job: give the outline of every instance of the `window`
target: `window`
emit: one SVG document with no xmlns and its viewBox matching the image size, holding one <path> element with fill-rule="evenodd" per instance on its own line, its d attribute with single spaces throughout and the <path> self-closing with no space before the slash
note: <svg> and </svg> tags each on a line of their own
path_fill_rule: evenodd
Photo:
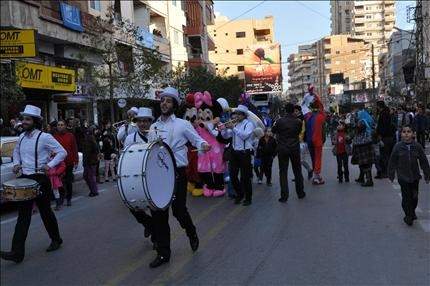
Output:
<svg viewBox="0 0 430 286">
<path fill-rule="evenodd" d="M 98 11 L 102 11 L 101 10 L 100 0 L 90 0 L 90 8 Z"/>
<path fill-rule="evenodd" d="M 371 19 L 372 17 L 372 15 L 366 15 L 366 19 Z"/>
<path fill-rule="evenodd" d="M 340 54 L 340 51 L 336 51 L 336 54 Z"/>
<path fill-rule="evenodd" d="M 372 36 L 372 33 L 366 33 L 366 36 Z"/>
<path fill-rule="evenodd" d="M 215 34 L 212 36 L 216 37 L 218 35 Z"/>
<path fill-rule="evenodd" d="M 215 50 L 215 54 L 217 54 L 219 52 Z"/>
<path fill-rule="evenodd" d="M 240 72 L 244 71 L 244 66 L 238 66 L 237 69 L 238 72 Z"/>
<path fill-rule="evenodd" d="M 352 53 L 355 54 L 356 52 L 356 50 L 352 50 Z"/>
<path fill-rule="evenodd" d="M 226 53 L 229 53 L 229 50 L 226 50 Z"/>
<path fill-rule="evenodd" d="M 174 42 L 175 44 L 179 44 L 179 32 L 175 30 L 174 31 Z"/>
<path fill-rule="evenodd" d="M 228 36 L 228 33 L 225 33 L 225 36 Z"/>
<path fill-rule="evenodd" d="M 243 55 L 243 49 L 237 49 L 237 55 Z"/>
<path fill-rule="evenodd" d="M 172 0 L 172 4 L 173 6 L 177 6 L 177 0 Z"/>
<path fill-rule="evenodd" d="M 246 37 L 246 33 L 244 32 L 236 32 L 236 38 L 245 38 Z"/>
</svg>

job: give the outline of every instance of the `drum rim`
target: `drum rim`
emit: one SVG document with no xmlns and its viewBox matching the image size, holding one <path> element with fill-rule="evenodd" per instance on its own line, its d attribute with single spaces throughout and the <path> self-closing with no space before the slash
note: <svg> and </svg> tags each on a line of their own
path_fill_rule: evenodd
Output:
<svg viewBox="0 0 430 286">
<path fill-rule="evenodd" d="M 176 187 L 175 181 L 174 183 L 172 196 L 166 206 L 162 208 L 160 208 L 154 204 L 152 198 L 148 192 L 146 191 L 149 189 L 147 183 L 146 176 L 142 176 L 143 184 L 144 182 L 145 186 L 144 190 L 147 195 L 149 199 L 149 203 L 153 208 L 153 210 L 163 210 L 163 211 L 169 208 L 174 196 Z M 169 146 L 163 141 L 155 141 L 151 143 L 150 142 L 149 150 L 150 151 L 145 154 L 145 158 L 148 156 L 151 151 L 151 147 L 157 144 L 159 144 L 166 148 L 172 159 L 174 170 L 174 178 L 176 181 L 176 161 L 173 152 Z M 145 160 L 144 167 L 145 171 L 148 162 L 149 161 Z"/>
<path fill-rule="evenodd" d="M 3 189 L 4 187 L 20 189 L 23 188 L 35 187 L 39 186 L 39 184 L 36 180 L 28 178 L 17 178 L 13 179 L 6 181 L 2 183 Z M 15 186 L 7 185 L 7 183 L 13 181 L 20 180 L 23 179 L 30 181 L 34 181 L 35 182 L 30 185 L 22 186 Z"/>
<path fill-rule="evenodd" d="M 130 205 L 124 194 L 123 189 L 124 189 L 122 185 L 122 172 L 121 174 L 123 160 L 123 156 L 121 156 L 119 161 L 118 172 L 119 172 L 118 175 L 117 187 L 118 187 L 121 199 L 126 206 L 130 209 L 135 209 L 134 207 Z M 142 144 L 140 143 L 135 142 L 127 146 L 127 147 L 121 152 L 126 153 L 131 146 L 137 144 Z"/>
</svg>

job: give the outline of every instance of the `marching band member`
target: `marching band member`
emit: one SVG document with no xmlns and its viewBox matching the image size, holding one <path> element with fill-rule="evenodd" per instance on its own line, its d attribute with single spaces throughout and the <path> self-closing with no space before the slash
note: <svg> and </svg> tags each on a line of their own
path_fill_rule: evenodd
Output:
<svg viewBox="0 0 430 286">
<path fill-rule="evenodd" d="M 123 144 L 127 136 L 137 131 L 137 127 L 134 123 L 134 119 L 137 114 L 138 114 L 138 110 L 136 107 L 132 107 L 127 111 L 128 121 L 120 127 L 118 131 L 117 138 L 121 145 L 122 144 Z"/>
<path fill-rule="evenodd" d="M 138 129 L 136 132 L 129 134 L 126 138 L 124 142 L 124 148 L 134 143 L 148 143 L 148 131 L 154 119 L 151 108 L 142 107 L 138 109 L 138 112 L 135 118 Z M 147 237 L 151 236 L 152 232 L 152 220 L 151 216 L 147 214 L 144 210 L 135 210 L 129 209 L 138 222 L 142 224 L 145 229 L 144 236 Z"/>
<path fill-rule="evenodd" d="M 245 206 L 252 204 L 252 163 L 251 163 L 253 151 L 253 131 L 255 127 L 253 123 L 247 118 L 248 114 L 248 108 L 243 105 L 239 105 L 235 111 L 233 116 L 237 125 L 230 121 L 224 125 L 230 132 L 224 132 L 223 137 L 233 137 L 232 144 L 233 150 L 230 162 L 230 177 L 234 188 L 236 192 L 235 204 L 240 204 L 245 197 L 243 204 Z M 239 171 L 240 173 L 240 181 L 239 178 Z"/>
<path fill-rule="evenodd" d="M 1 251 L 0 255 L 2 259 L 9 260 L 19 263 L 24 259 L 25 253 L 25 242 L 30 224 L 31 220 L 33 202 L 35 201 L 40 211 L 40 215 L 51 240 L 51 244 L 46 251 L 49 252 L 59 249 L 63 241 L 60 236 L 57 220 L 50 204 L 51 184 L 49 179 L 46 175 L 50 169 L 55 167 L 63 161 L 66 157 L 67 153 L 63 147 L 50 134 L 40 131 L 42 123 L 41 109 L 35 106 L 27 105 L 21 115 L 23 117 L 22 124 L 24 129 L 14 150 L 13 157 L 13 171 L 17 174 L 22 172 L 21 178 L 28 178 L 39 182 L 41 194 L 33 200 L 22 201 L 18 203 L 18 210 L 19 212 L 12 243 L 12 251 L 8 252 Z M 48 162 L 51 153 L 55 153 L 55 156 Z M 45 173 L 37 173 L 41 169 Z"/>
<path fill-rule="evenodd" d="M 211 146 L 199 136 L 190 122 L 175 117 L 174 113 L 178 108 L 180 103 L 178 90 L 168 86 L 160 95 L 161 100 L 160 104 L 161 114 L 160 118 L 151 126 L 149 136 L 150 141 L 154 141 L 160 138 L 172 149 L 176 162 L 175 198 L 172 203 L 172 208 L 173 214 L 179 222 L 189 238 L 191 248 L 194 252 L 198 249 L 199 241 L 195 227 L 186 206 L 187 185 L 186 170 L 188 163 L 186 145 L 188 141 L 195 147 L 204 151 L 208 151 Z M 170 228 L 168 220 L 169 216 L 169 208 L 165 210 L 151 211 L 153 222 L 153 234 L 156 244 L 157 256 L 154 261 L 149 264 L 151 268 L 157 267 L 169 261 L 171 252 L 170 247 Z M 159 133 L 156 129 L 165 131 Z"/>
</svg>

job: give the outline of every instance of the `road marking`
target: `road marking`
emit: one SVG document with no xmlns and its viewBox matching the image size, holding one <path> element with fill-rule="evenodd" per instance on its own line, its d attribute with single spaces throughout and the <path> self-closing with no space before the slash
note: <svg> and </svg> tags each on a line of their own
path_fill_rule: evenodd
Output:
<svg viewBox="0 0 430 286">
<path fill-rule="evenodd" d="M 206 246 L 216 235 L 220 233 L 222 229 L 224 229 L 231 220 L 242 212 L 248 208 L 241 206 L 235 206 L 237 207 L 226 216 L 224 216 L 222 221 L 221 221 L 209 230 L 209 231 L 203 238 L 200 242 L 200 247 Z M 193 259 L 193 255 L 190 255 L 183 260 L 173 265 L 157 275 L 157 277 L 152 281 L 150 285 L 163 285 L 167 284 L 174 278 L 177 273 L 181 271 L 183 267 Z"/>
<path fill-rule="evenodd" d="M 18 218 L 18 216 L 17 216 L 4 220 L 1 221 L 1 225 L 3 225 L 16 221 Z M 73 197 L 71 201 L 74 202 L 83 198 L 85 197 L 83 196 L 75 196 L 77 197 Z M 98 191 L 100 192 L 98 193 L 102 193 L 106 191 L 107 191 L 107 189 L 103 189 Z M 40 216 L 40 214 L 38 211 L 35 215 L 34 213 L 33 216 Z M 51 203 L 51 208 L 54 207 L 55 207 L 55 203 Z M 60 218 L 65 216 L 62 216 L 58 218 Z"/>
<path fill-rule="evenodd" d="M 152 251 L 149 251 L 148 253 L 139 259 L 127 265 L 122 269 L 120 270 L 118 275 L 105 283 L 105 285 L 120 285 L 123 280 L 130 274 L 137 270 L 139 268 L 143 266 L 154 255 Z M 194 224 L 196 225 L 210 215 L 216 208 L 226 201 L 222 199 L 221 200 L 207 209 L 198 216 L 193 220 Z M 179 235 L 183 232 L 182 227 L 172 234 L 171 239 L 171 244 L 178 239 Z"/>
</svg>

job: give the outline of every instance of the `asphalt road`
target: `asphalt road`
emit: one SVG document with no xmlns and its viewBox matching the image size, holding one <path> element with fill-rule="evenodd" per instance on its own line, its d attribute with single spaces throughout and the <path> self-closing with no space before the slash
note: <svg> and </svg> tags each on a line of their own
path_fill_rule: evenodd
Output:
<svg viewBox="0 0 430 286">
<path fill-rule="evenodd" d="M 307 198 L 299 201 L 293 192 L 287 204 L 278 203 L 279 189 L 276 163 L 274 167 L 274 184 L 271 188 L 255 184 L 253 204 L 249 207 L 236 206 L 227 198 L 189 198 L 188 205 L 198 231 L 201 242 L 200 249 L 193 255 L 186 236 L 175 219 L 171 215 L 172 239 L 172 255 L 170 263 L 157 269 L 149 269 L 148 264 L 155 256 L 151 243 L 143 237 L 143 227 L 137 223 L 123 204 L 113 183 L 99 185 L 102 190 L 100 197 L 88 198 L 86 186 L 81 182 L 75 183 L 76 195 L 72 207 L 56 212 L 64 242 L 62 249 L 53 253 L 46 253 L 45 249 L 50 242 L 39 216 L 34 215 L 27 240 L 26 257 L 22 265 L 1 261 L 1 285 L 238 285 L 430 285 L 430 187 L 422 183 L 417 221 L 412 228 L 404 224 L 400 203 L 399 186 L 388 181 L 377 181 L 374 188 L 364 189 L 353 183 L 338 184 L 336 180 L 336 164 L 330 150 L 326 149 L 323 168 L 326 185 L 315 187 L 306 182 Z M 1 249 L 9 250 L 17 213 L 9 212 L 1 216 Z M 357 174 L 357 167 L 351 167 L 353 179 Z"/>
</svg>

